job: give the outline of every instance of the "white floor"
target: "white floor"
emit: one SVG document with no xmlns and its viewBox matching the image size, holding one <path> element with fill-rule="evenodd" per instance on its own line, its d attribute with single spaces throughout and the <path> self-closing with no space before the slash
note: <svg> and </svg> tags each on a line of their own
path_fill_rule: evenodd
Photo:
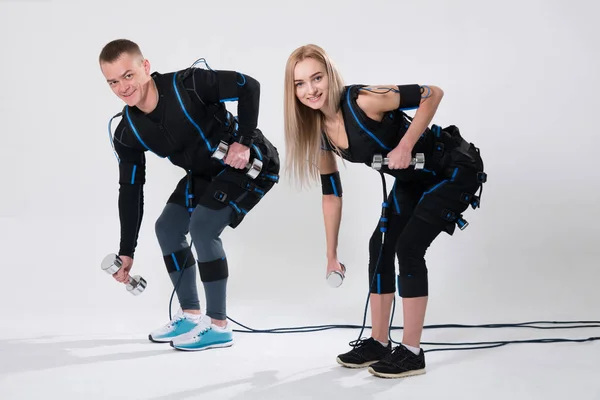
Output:
<svg viewBox="0 0 600 400">
<path fill-rule="evenodd" d="M 24 223 L 19 220 L 3 219 L 5 254 L 0 288 L 0 400 L 25 399 L 317 399 L 515 399 L 600 400 L 600 341 L 580 343 L 514 344 L 492 349 L 427 353 L 427 373 L 417 377 L 389 380 L 373 377 L 365 370 L 352 370 L 338 366 L 335 359 L 360 332 L 355 329 L 338 329 L 314 333 L 286 334 L 236 333 L 234 347 L 202 352 L 182 352 L 147 340 L 148 332 L 167 322 L 169 297 L 172 289 L 148 228 L 141 234 L 143 249 L 136 259 L 135 272 L 143 275 L 149 282 L 146 292 L 135 298 L 99 268 L 111 240 L 100 221 L 63 222 L 53 220 Z M 447 256 L 443 245 L 450 240 L 444 237 L 430 252 L 430 296 L 426 325 L 455 323 L 462 324 L 512 323 L 541 320 L 559 321 L 600 320 L 597 261 L 594 247 L 576 259 L 567 251 L 520 253 L 479 252 L 466 258 Z M 229 249 L 243 248 L 247 263 L 239 252 L 231 251 L 227 310 L 230 317 L 254 329 L 327 324 L 362 324 L 367 274 L 364 248 L 346 252 L 353 260 L 342 288 L 332 289 L 325 285 L 321 260 L 299 252 L 293 259 L 278 254 L 263 255 L 258 247 L 237 245 L 240 235 L 228 235 Z M 579 338 L 600 337 L 600 328 L 539 330 L 521 328 L 483 329 L 452 329 L 425 329 L 422 342 L 455 342 L 516 340 L 539 338 Z M 467 254 L 471 231 L 454 240 L 453 254 Z M 393 325 L 402 325 L 402 311 L 398 301 Z M 35 223 L 36 237 L 51 240 L 25 241 Z M 393 330 L 392 337 L 401 341 L 401 330 Z"/>
<path fill-rule="evenodd" d="M 154 318 L 141 314 L 126 319 L 84 316 L 56 319 L 48 315 L 35 320 L 14 318 L 4 328 L 0 348 L 0 399 L 207 399 L 371 399 L 577 399 L 585 400 L 600 399 L 600 342 L 540 344 L 511 344 L 502 348 L 468 351 L 431 352 L 427 354 L 427 374 L 416 377 L 389 380 L 373 377 L 365 370 L 352 370 L 337 366 L 335 355 L 347 349 L 347 343 L 358 335 L 358 330 L 340 329 L 316 333 L 274 334 L 236 333 L 234 347 L 200 352 L 179 352 L 166 345 L 148 342 L 145 329 L 130 329 L 135 324 L 150 328 Z M 454 329 L 426 329 L 423 341 L 444 342 L 525 339 L 547 337 L 583 338 L 600 335 L 600 328 L 542 331 L 519 328 L 487 329 Z M 243 323 L 256 329 L 293 326 L 293 318 L 283 318 L 280 325 L 268 318 L 257 319 L 248 313 Z M 393 339 L 400 339 L 401 331 L 393 331 Z M 306 319 L 296 318 L 303 324 Z"/>
</svg>

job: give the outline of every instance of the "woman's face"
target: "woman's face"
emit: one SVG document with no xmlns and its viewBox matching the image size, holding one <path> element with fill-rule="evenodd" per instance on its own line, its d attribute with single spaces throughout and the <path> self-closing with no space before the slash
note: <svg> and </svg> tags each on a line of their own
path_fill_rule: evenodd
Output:
<svg viewBox="0 0 600 400">
<path fill-rule="evenodd" d="M 315 110 L 319 110 L 325 105 L 327 101 L 329 83 L 324 64 L 312 58 L 306 58 L 297 63 L 294 70 L 294 78 L 295 92 L 297 97 L 301 103 Z"/>
</svg>

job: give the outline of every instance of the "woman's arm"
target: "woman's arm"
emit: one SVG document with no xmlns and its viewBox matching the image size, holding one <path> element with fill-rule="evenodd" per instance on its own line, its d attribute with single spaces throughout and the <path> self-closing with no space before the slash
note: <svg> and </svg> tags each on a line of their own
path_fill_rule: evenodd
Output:
<svg viewBox="0 0 600 400">
<path fill-rule="evenodd" d="M 430 124 L 444 95 L 443 90 L 436 86 L 402 85 L 382 85 L 362 88 L 357 103 L 370 119 L 381 120 L 386 112 L 397 109 L 416 109 L 415 115 L 410 126 L 397 147 L 388 154 L 389 162 L 388 167 L 391 169 L 406 168 L 410 165 L 411 157 L 411 151 L 421 135 Z"/>
<path fill-rule="evenodd" d="M 333 151 L 321 151 L 319 162 L 319 167 L 321 178 L 322 191 L 323 195 L 322 200 L 322 204 L 327 246 L 327 254 L 328 266 L 333 263 L 337 265 L 338 261 L 337 254 L 338 241 L 342 210 L 342 187 L 338 169 Z M 335 269 L 339 269 L 338 265 Z"/>
</svg>

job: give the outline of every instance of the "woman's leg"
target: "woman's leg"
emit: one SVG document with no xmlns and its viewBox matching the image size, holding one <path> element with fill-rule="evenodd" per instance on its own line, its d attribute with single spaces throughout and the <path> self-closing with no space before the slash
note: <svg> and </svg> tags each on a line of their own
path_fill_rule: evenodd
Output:
<svg viewBox="0 0 600 400">
<path fill-rule="evenodd" d="M 419 218 L 413 217 L 408 222 L 398 240 L 396 249 L 399 263 L 398 291 L 402 300 L 404 325 L 402 343 L 415 348 L 419 348 L 428 300 L 428 272 L 425 260 L 426 251 L 441 231 L 440 227 L 429 223 Z"/>
<path fill-rule="evenodd" d="M 368 366 L 384 358 L 391 350 L 391 345 L 388 339 L 391 308 L 394 299 L 396 287 L 395 282 L 396 277 L 395 264 L 395 244 L 410 215 L 409 211 L 414 203 L 409 192 L 404 187 L 402 196 L 397 195 L 398 190 L 395 185 L 387 201 L 388 207 L 388 222 L 386 230 L 382 232 L 379 225 L 375 228 L 369 243 L 369 280 L 368 285 L 372 325 L 371 337 L 351 342 L 352 350 L 338 356 L 337 361 L 343 366 L 355 368 Z"/>
<path fill-rule="evenodd" d="M 456 167 L 444 179 L 426 190 L 414 209 L 410 218 L 398 239 L 396 247 L 399 264 L 398 291 L 403 302 L 404 326 L 402 345 L 395 348 L 389 357 L 371 366 L 369 370 L 374 375 L 389 378 L 395 378 L 425 373 L 425 362 L 424 353 L 420 346 L 428 299 L 428 271 L 425 261 L 425 254 L 431 244 L 442 231 L 452 234 L 458 217 L 466 210 L 470 203 L 469 199 L 479 186 L 475 169 Z"/>
</svg>

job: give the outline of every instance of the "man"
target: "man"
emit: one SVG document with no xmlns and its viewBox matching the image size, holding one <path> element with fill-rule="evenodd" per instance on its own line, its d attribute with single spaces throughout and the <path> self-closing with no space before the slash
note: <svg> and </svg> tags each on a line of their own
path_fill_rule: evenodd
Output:
<svg viewBox="0 0 600 400">
<path fill-rule="evenodd" d="M 177 293 L 180 309 L 169 323 L 149 335 L 150 341 L 170 343 L 175 349 L 192 350 L 232 346 L 232 330 L 226 319 L 226 290 L 228 274 L 227 258 L 220 237 L 226 226 L 237 227 L 248 213 L 278 181 L 279 165 L 278 151 L 257 128 L 261 85 L 253 78 L 235 71 L 217 71 L 191 67 L 171 73 L 150 73 L 150 64 L 135 42 L 119 38 L 105 45 L 99 56 L 101 70 L 113 92 L 127 104 L 122 112 L 113 117 L 122 116 L 112 139 L 115 153 L 119 162 L 119 191 L 118 204 L 121 227 L 121 236 L 119 254 L 124 266 L 113 276 L 117 281 L 125 283 L 132 265 L 143 212 L 143 186 L 145 182 L 145 152 L 150 151 L 185 170 L 186 174 L 177 185 L 154 226 L 167 270 Z M 186 237 L 189 232 L 196 251 L 199 273 L 206 295 L 206 313 L 201 313 L 196 281 L 195 261 Z M 225 107 L 225 101 L 238 101 L 238 114 L 235 118 Z M 248 173 L 247 165 L 253 162 L 259 167 L 250 169 L 259 176 Z M 218 147 L 225 156 L 216 158 Z M 229 146 L 224 150 L 218 146 L 223 142 Z"/>
</svg>

